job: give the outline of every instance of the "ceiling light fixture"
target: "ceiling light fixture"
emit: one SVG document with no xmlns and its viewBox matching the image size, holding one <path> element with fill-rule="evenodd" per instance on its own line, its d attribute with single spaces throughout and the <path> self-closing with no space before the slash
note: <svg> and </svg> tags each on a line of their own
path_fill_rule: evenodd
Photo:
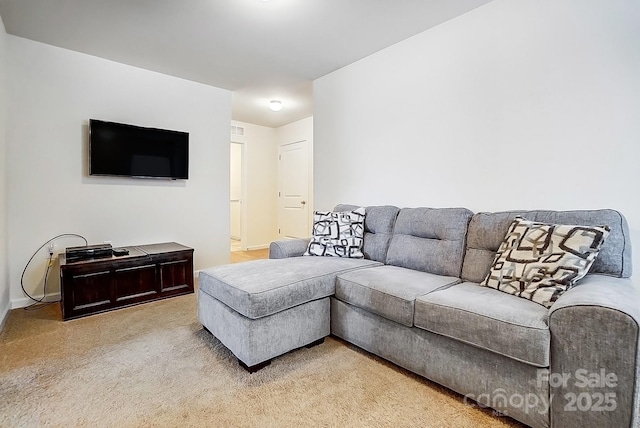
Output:
<svg viewBox="0 0 640 428">
<path fill-rule="evenodd" d="M 282 102 L 278 100 L 271 100 L 269 103 L 269 109 L 275 112 L 282 110 L 283 106 L 282 107 Z"/>
</svg>

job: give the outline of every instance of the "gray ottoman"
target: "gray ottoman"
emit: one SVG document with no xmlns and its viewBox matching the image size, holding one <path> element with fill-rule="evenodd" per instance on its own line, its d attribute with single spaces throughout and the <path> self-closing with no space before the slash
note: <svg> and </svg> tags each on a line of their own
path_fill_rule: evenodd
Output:
<svg viewBox="0 0 640 428">
<path fill-rule="evenodd" d="M 307 256 L 282 259 L 272 259 L 225 265 L 199 271 L 198 316 L 202 325 L 225 345 L 238 359 L 241 365 L 252 373 L 268 364 L 272 358 L 301 347 L 321 343 L 330 333 L 330 297 L 334 294 L 336 276 L 347 271 L 382 265 L 372 260 Z"/>
</svg>

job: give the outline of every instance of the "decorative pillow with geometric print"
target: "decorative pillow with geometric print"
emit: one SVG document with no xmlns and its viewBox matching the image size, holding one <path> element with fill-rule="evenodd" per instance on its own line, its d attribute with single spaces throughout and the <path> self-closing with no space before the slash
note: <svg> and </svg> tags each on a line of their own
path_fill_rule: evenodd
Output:
<svg viewBox="0 0 640 428">
<path fill-rule="evenodd" d="M 530 221 L 517 216 L 511 224 L 505 237 L 498 250 L 491 268 L 482 285 L 534 301 L 548 308 L 566 291 L 587 274 L 610 230 L 609 226 L 589 226 L 548 224 Z"/>
<path fill-rule="evenodd" d="M 362 250 L 363 246 L 364 230 L 365 210 L 364 206 L 352 211 L 338 212 L 326 212 L 318 211 L 314 212 L 314 216 L 313 235 L 304 255 L 309 256 L 327 256 L 351 258 L 365 258 Z"/>
</svg>

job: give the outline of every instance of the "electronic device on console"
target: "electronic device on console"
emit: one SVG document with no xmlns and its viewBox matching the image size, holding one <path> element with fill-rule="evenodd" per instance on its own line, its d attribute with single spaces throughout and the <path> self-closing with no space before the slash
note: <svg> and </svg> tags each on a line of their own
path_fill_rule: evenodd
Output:
<svg viewBox="0 0 640 428">
<path fill-rule="evenodd" d="M 122 256 L 127 255 L 129 254 L 129 250 L 126 248 L 114 248 L 113 251 L 113 255 L 116 256 Z"/>
<path fill-rule="evenodd" d="M 83 260 L 90 259 L 105 257 L 111 257 L 113 253 L 111 244 L 98 244 L 96 245 L 91 245 L 72 247 L 67 247 L 65 253 L 67 262 L 71 262 Z"/>
</svg>

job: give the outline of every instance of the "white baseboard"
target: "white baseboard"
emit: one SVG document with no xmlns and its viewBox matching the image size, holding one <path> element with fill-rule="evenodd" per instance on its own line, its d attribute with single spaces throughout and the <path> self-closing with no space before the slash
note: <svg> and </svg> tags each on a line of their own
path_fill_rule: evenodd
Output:
<svg viewBox="0 0 640 428">
<path fill-rule="evenodd" d="M 0 308 L 0 331 L 1 333 L 3 329 L 9 314 L 12 305 L 10 301 L 8 301 L 4 308 Z"/>
<path fill-rule="evenodd" d="M 267 245 L 263 245 L 249 246 L 247 247 L 247 251 L 264 249 L 268 249 L 270 246 L 270 244 L 265 244 Z"/>
<path fill-rule="evenodd" d="M 11 301 L 11 309 L 23 308 L 32 304 L 36 302 L 26 297 L 25 298 L 15 299 Z M 59 301 L 61 297 L 60 292 L 55 292 L 57 293 L 52 293 L 48 294 L 44 300 L 46 302 L 52 302 Z M 39 296 L 33 296 L 37 299 L 41 299 L 42 295 L 37 295 Z"/>
</svg>

